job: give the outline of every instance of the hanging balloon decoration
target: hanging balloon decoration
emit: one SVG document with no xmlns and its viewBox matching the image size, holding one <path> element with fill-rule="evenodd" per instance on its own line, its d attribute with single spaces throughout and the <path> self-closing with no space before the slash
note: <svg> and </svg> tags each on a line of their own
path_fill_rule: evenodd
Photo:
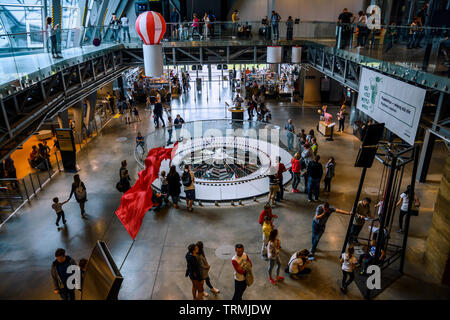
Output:
<svg viewBox="0 0 450 320">
<path fill-rule="evenodd" d="M 163 73 L 163 55 L 162 46 L 160 42 L 164 35 L 166 30 L 166 24 L 164 19 L 160 13 L 151 11 L 147 11 L 139 15 L 136 21 L 136 30 L 143 41 L 143 50 L 145 75 L 149 77 L 160 77 Z"/>
</svg>

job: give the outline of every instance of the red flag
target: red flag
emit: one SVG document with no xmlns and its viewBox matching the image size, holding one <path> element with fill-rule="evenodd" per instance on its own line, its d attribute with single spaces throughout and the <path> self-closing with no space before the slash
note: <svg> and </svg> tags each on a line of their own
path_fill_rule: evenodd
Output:
<svg viewBox="0 0 450 320">
<path fill-rule="evenodd" d="M 120 205 L 116 212 L 119 219 L 134 240 L 142 224 L 142 222 L 146 212 L 153 207 L 152 199 L 152 183 L 158 178 L 161 162 L 165 160 L 171 159 L 171 154 L 176 150 L 177 142 L 173 148 L 158 147 L 150 150 L 145 160 L 145 169 L 138 173 L 139 177 L 135 184 L 122 196 Z"/>
</svg>

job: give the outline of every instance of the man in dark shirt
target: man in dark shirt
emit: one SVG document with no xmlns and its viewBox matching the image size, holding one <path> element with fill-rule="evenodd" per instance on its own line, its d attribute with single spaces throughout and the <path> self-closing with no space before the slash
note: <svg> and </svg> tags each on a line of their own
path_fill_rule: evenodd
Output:
<svg viewBox="0 0 450 320">
<path fill-rule="evenodd" d="M 110 108 L 113 115 L 115 112 L 115 105 L 114 96 L 115 95 L 111 94 L 109 96 L 109 100 Z"/>
<path fill-rule="evenodd" d="M 163 124 L 162 128 L 163 127 L 165 127 L 165 125 L 164 121 L 162 117 L 163 112 L 163 108 L 162 103 L 158 101 L 158 102 L 155 103 L 154 108 L 154 119 L 156 127 L 157 128 L 159 128 L 159 120 L 157 119 L 160 119 Z"/>
<path fill-rule="evenodd" d="M 323 167 L 321 163 L 319 161 L 321 156 L 317 155 L 314 160 L 315 161 L 308 162 L 306 175 L 308 176 L 308 201 L 312 203 L 312 193 L 314 189 L 315 202 L 316 201 L 318 201 L 319 195 L 320 180 L 321 180 L 323 173 Z"/>
<path fill-rule="evenodd" d="M 353 13 L 349 12 L 347 8 L 344 8 L 343 12 L 339 15 L 338 20 L 338 22 L 341 26 L 341 44 L 340 49 L 344 49 L 345 47 L 349 45 L 349 43 L 352 33 L 352 26 L 349 24 L 353 23 L 354 17 Z"/>
<path fill-rule="evenodd" d="M 53 261 L 51 269 L 51 274 L 54 287 L 54 293 L 60 295 L 63 300 L 75 300 L 75 290 L 67 288 L 67 281 L 71 274 L 67 272 L 70 265 L 75 265 L 76 267 L 76 262 L 69 256 L 65 256 L 65 250 L 61 248 L 58 248 L 55 253 L 56 260 Z"/>
<path fill-rule="evenodd" d="M 320 205 L 316 208 L 316 212 L 312 224 L 312 246 L 310 252 L 310 256 L 314 256 L 315 251 L 319 241 L 321 237 L 325 230 L 326 223 L 328 219 L 333 212 L 341 213 L 342 214 L 351 215 L 351 212 L 349 212 L 331 207 L 328 202 L 324 202 L 326 203 Z"/>
</svg>

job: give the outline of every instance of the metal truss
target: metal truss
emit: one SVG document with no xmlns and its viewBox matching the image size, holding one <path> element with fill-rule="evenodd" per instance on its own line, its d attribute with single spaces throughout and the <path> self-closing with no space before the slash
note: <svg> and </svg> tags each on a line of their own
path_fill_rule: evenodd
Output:
<svg viewBox="0 0 450 320">
<path fill-rule="evenodd" d="M 262 64 L 266 63 L 266 46 L 253 46 L 237 47 L 222 45 L 214 45 L 212 46 L 182 47 L 164 47 L 164 63 L 167 65 L 189 65 L 198 64 L 202 65 L 207 64 L 238 64 L 243 63 Z M 143 62 L 142 49 L 138 48 L 130 48 L 123 51 L 124 64 L 132 65 L 142 65 Z"/>
<path fill-rule="evenodd" d="M 316 69 L 332 78 L 358 92 L 359 84 L 359 77 L 361 65 L 353 61 L 347 60 L 321 48 L 312 46 L 307 48 L 307 62 Z"/>
<path fill-rule="evenodd" d="M 5 157 L 37 130 L 44 120 L 80 101 L 86 92 L 90 93 L 119 77 L 120 73 L 131 67 L 143 65 L 142 47 L 133 44 L 115 46 L 93 54 L 58 63 L 45 70 L 39 71 L 0 89 L 0 159 Z M 287 41 L 283 40 L 275 43 L 283 47 L 282 63 L 290 63 L 291 46 L 303 46 L 304 57 L 303 64 L 311 66 L 352 89 L 358 91 L 360 69 L 364 66 L 380 72 L 440 94 L 440 101 L 436 104 L 444 107 L 437 109 L 437 115 L 447 105 L 442 103 L 448 96 L 448 79 L 384 62 L 309 41 L 299 40 Z M 222 64 L 266 64 L 267 45 L 273 45 L 272 41 L 254 40 L 225 40 L 215 41 L 163 42 L 164 60 L 165 65 Z M 431 124 L 425 123 L 424 128 L 428 128 L 448 138 L 448 130 L 449 122 L 445 113 L 440 116 L 436 116 Z"/>
</svg>

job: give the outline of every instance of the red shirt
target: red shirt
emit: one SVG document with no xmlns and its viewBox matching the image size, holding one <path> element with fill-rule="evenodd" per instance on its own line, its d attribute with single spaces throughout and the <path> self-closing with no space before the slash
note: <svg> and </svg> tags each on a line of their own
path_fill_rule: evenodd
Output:
<svg viewBox="0 0 450 320">
<path fill-rule="evenodd" d="M 278 178 L 281 182 L 282 178 L 283 173 L 286 171 L 286 168 L 284 164 L 283 163 L 279 163 L 278 165 L 277 172 Z"/>
<path fill-rule="evenodd" d="M 232 264 L 236 272 L 240 274 L 244 274 L 245 272 L 245 270 L 241 268 L 240 267 L 237 261 L 233 259 L 232 262 Z M 248 255 L 247 256 L 247 260 L 250 264 L 252 267 L 252 263 Z"/>
<path fill-rule="evenodd" d="M 301 169 L 300 162 L 298 159 L 294 158 L 291 159 L 292 172 L 295 173 L 300 173 Z"/>
<path fill-rule="evenodd" d="M 261 213 L 259 219 L 259 224 L 261 224 L 262 225 L 264 221 L 264 217 L 267 215 L 268 215 L 270 219 L 272 219 L 278 217 L 272 214 L 272 210 L 271 208 L 267 214 L 264 209 Z"/>
</svg>

